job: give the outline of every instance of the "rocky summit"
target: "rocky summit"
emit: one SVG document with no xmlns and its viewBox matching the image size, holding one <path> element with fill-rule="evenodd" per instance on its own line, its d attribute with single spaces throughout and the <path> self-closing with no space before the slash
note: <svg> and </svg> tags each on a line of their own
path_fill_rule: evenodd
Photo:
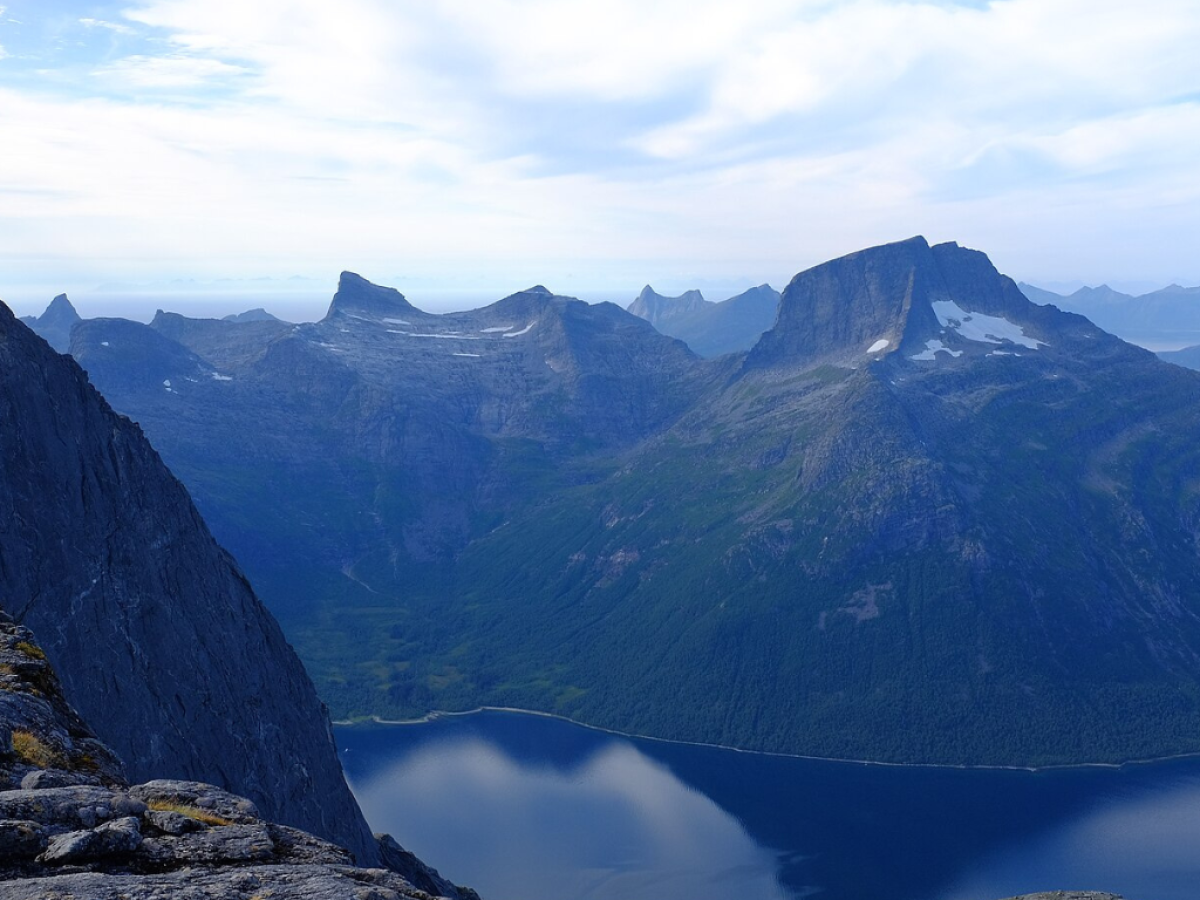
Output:
<svg viewBox="0 0 1200 900">
<path fill-rule="evenodd" d="M 0 895 L 7 900 L 149 900 L 153 898 L 279 898 L 285 900 L 368 898 L 375 900 L 430 900 L 432 893 L 455 900 L 478 900 L 474 892 L 447 884 L 433 871 L 409 862 L 412 878 L 387 869 L 356 868 L 348 850 L 299 830 L 265 820 L 254 802 L 205 783 L 160 779 L 130 786 L 117 756 L 102 743 L 67 702 L 54 667 L 30 630 L 0 613 Z"/>
<path fill-rule="evenodd" d="M 326 319 L 316 324 L 160 322 L 124 332 L 100 321 L 75 326 L 72 351 L 117 408 L 138 420 L 279 615 L 338 715 L 404 715 L 488 704 L 550 711 L 618 730 L 766 750 L 855 759 L 1021 765 L 1133 759 L 1200 750 L 1200 559 L 1195 552 L 1200 506 L 1200 377 L 1109 335 L 1081 316 L 1033 304 L 978 251 L 916 238 L 863 251 L 797 274 L 782 295 L 776 322 L 748 352 L 706 361 L 614 305 L 588 306 L 535 287 L 473 312 L 429 316 L 394 292 L 346 275 Z M 142 348 L 168 336 L 176 346 L 145 368 Z"/>
</svg>

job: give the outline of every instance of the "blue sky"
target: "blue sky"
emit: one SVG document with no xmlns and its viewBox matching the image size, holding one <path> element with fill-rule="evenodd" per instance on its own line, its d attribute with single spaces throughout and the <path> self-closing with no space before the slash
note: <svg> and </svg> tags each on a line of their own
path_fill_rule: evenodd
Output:
<svg viewBox="0 0 1200 900">
<path fill-rule="evenodd" d="M 44 304 L 48 290 L 127 286 L 162 292 L 190 283 L 218 291 L 254 280 L 327 294 L 345 267 L 414 294 L 493 295 L 541 281 L 559 292 L 629 300 L 646 281 L 667 292 L 700 285 L 711 297 L 766 280 L 780 286 L 796 271 L 841 253 L 919 233 L 984 249 L 1007 273 L 1041 284 L 1110 282 L 1134 287 L 1200 281 L 1200 3 L 1191 0 L 1027 0 L 896 2 L 889 0 L 486 0 L 254 0 L 128 0 L 121 2 L 0 1 L 0 295 L 15 306 Z"/>
</svg>

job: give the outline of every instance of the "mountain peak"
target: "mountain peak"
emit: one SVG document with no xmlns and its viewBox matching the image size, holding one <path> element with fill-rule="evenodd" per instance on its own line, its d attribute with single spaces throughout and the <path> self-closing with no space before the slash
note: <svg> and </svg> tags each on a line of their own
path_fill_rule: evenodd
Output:
<svg viewBox="0 0 1200 900">
<path fill-rule="evenodd" d="M 928 341 L 942 337 L 950 312 L 960 317 L 957 326 L 948 326 L 966 336 L 962 323 L 976 316 L 990 320 L 1002 318 L 1009 322 L 1028 319 L 1030 303 L 1012 282 L 998 273 L 985 254 L 948 242 L 932 246 L 921 236 L 864 250 L 801 272 L 783 292 L 776 326 L 766 333 L 747 358 L 747 366 L 760 367 L 783 363 L 848 362 L 866 354 L 891 352 L 903 344 L 919 352 Z M 979 340 L 996 342 L 984 335 Z"/>
<path fill-rule="evenodd" d="M 55 296 L 41 317 L 41 321 L 64 320 L 79 321 L 80 317 L 65 293 Z"/>
<path fill-rule="evenodd" d="M 340 276 L 338 289 L 334 296 L 326 316 L 327 319 L 337 313 L 352 313 L 378 315 L 393 313 L 419 313 L 417 309 L 411 305 L 401 293 L 393 288 L 376 285 L 356 273 L 345 271 Z"/>
<path fill-rule="evenodd" d="M 59 294 L 54 298 L 40 317 L 22 320 L 56 350 L 61 353 L 66 352 L 69 346 L 71 329 L 82 320 L 65 294 Z"/>
<path fill-rule="evenodd" d="M 650 322 L 657 328 L 671 319 L 691 314 L 709 305 L 699 290 L 691 289 L 676 297 L 668 297 L 657 293 L 650 285 L 646 285 L 626 310 L 631 313 Z"/>
</svg>

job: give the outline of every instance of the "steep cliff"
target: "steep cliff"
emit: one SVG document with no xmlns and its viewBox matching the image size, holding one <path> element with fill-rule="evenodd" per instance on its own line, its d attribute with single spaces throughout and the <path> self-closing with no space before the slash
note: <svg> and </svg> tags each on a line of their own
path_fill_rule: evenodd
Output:
<svg viewBox="0 0 1200 900">
<path fill-rule="evenodd" d="M 214 783 L 251 797 L 270 817 L 348 846 L 362 863 L 378 861 L 377 847 L 342 776 L 325 711 L 297 658 L 229 555 L 212 538 L 182 485 L 171 475 L 135 425 L 112 412 L 72 359 L 58 355 L 0 305 L 0 526 L 0 597 L 12 615 L 38 632 L 76 706 L 124 760 L 132 778 L 179 777 Z"/>
</svg>

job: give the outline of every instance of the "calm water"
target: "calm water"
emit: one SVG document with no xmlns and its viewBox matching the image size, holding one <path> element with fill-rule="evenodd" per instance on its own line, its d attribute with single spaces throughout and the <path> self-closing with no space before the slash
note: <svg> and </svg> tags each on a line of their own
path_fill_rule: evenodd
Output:
<svg viewBox="0 0 1200 900">
<path fill-rule="evenodd" d="M 1200 896 L 1200 759 L 1113 769 L 1083 769 L 1039 773 L 895 768 L 791 759 L 622 738 L 547 718 L 511 713 L 486 712 L 415 725 L 343 727 L 336 731 L 347 773 L 369 821 L 455 880 L 476 887 L 486 900 L 781 900 L 811 896 L 826 900 L 995 900 L 1024 892 L 1068 887 L 1111 890 L 1134 900 L 1197 900 Z"/>
</svg>

